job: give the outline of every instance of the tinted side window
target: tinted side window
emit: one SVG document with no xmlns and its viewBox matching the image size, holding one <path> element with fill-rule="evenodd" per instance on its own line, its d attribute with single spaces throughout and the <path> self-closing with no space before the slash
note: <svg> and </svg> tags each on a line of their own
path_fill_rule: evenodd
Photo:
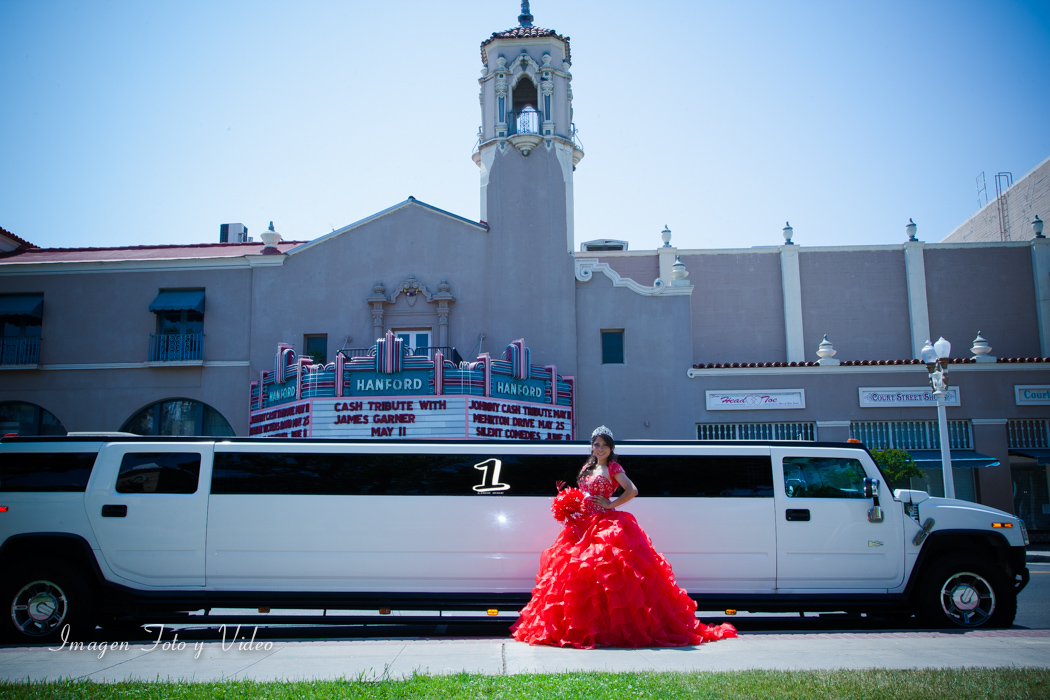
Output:
<svg viewBox="0 0 1050 700">
<path fill-rule="evenodd" d="M 87 453 L 4 453 L 0 458 L 0 492 L 84 492 L 96 457 L 94 452 Z"/>
<path fill-rule="evenodd" d="M 481 490 L 504 496 L 554 496 L 558 480 L 573 485 L 586 457 L 567 455 L 550 456 L 483 454 L 466 455 L 402 454 L 215 453 L 212 494 L 425 495 L 472 495 Z M 626 459 L 625 469 L 646 497 L 772 497 L 772 471 L 769 457 L 638 457 Z"/>
<path fill-rule="evenodd" d="M 788 496 L 794 498 L 864 498 L 863 481 L 867 475 L 858 459 L 842 458 L 790 457 L 783 460 L 785 490 Z"/>
<path fill-rule="evenodd" d="M 197 491 L 201 462 L 201 455 L 197 453 L 130 453 L 124 455 L 116 483 L 116 491 L 120 493 L 136 493 L 191 494 Z"/>
<path fill-rule="evenodd" d="M 555 456 L 538 459 L 532 456 L 401 454 L 215 453 L 212 494 L 422 495 L 473 495 L 475 486 L 506 485 L 510 488 L 491 491 L 505 495 L 528 496 L 554 496 L 558 479 L 572 484 L 585 458 L 574 456 Z M 499 462 L 499 474 L 495 474 L 495 462 Z"/>
<path fill-rule="evenodd" d="M 773 486 L 771 459 L 767 456 L 681 456 L 667 457 L 645 456 L 632 456 L 623 460 L 625 470 L 644 497 L 773 497 Z"/>
</svg>

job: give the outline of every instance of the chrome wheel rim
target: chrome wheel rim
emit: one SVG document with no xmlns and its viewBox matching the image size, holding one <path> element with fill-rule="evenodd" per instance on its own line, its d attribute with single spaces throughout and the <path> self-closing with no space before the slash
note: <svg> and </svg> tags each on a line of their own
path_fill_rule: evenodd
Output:
<svg viewBox="0 0 1050 700">
<path fill-rule="evenodd" d="M 979 575 L 971 572 L 960 572 L 947 579 L 942 587 L 940 595 L 942 610 L 949 619 L 957 625 L 964 627 L 975 627 L 985 624 L 995 612 L 996 602 L 994 591 L 986 579 Z"/>
<path fill-rule="evenodd" d="M 61 626 L 68 613 L 68 602 L 66 594 L 58 584 L 44 580 L 38 580 L 29 583 L 19 590 L 14 597 L 11 607 L 11 618 L 15 626 L 22 634 L 32 637 L 42 637 L 52 633 Z"/>
</svg>

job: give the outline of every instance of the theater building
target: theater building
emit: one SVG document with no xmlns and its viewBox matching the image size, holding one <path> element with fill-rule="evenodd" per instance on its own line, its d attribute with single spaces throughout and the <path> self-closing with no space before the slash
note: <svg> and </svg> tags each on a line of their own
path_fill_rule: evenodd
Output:
<svg viewBox="0 0 1050 700">
<path fill-rule="evenodd" d="M 587 167 L 574 133 L 569 40 L 534 24 L 526 9 L 515 27 L 489 36 L 481 45 L 481 139 L 473 157 L 480 174 L 480 213 L 453 213 L 412 198 L 310 241 L 284 241 L 274 226 L 255 242 L 240 226 L 224 225 L 218 243 L 65 249 L 39 248 L 0 228 L 0 314 L 4 318 L 0 371 L 0 429 L 23 434 L 124 430 L 144 434 L 321 436 L 364 439 L 459 438 L 518 440 L 586 439 L 595 425 L 607 424 L 619 439 L 861 439 L 872 447 L 906 448 L 927 468 L 924 487 L 942 493 L 936 408 L 920 352 L 927 340 L 943 336 L 953 343 L 947 413 L 957 495 L 1021 515 L 1035 535 L 1050 531 L 1047 466 L 1050 444 L 1050 244 L 1040 233 L 1029 240 L 927 243 L 902 225 L 900 245 L 812 247 L 797 244 L 789 227 L 780 246 L 742 249 L 678 249 L 671 231 L 653 232 L 652 248 L 637 250 L 597 237 L 576 251 L 573 200 L 573 179 Z"/>
</svg>

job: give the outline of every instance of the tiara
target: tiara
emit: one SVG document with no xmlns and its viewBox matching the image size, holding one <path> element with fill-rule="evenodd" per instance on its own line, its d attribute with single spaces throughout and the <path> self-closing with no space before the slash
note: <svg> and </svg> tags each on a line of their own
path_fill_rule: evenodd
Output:
<svg viewBox="0 0 1050 700">
<path fill-rule="evenodd" d="M 600 435 L 605 435 L 612 439 L 613 435 L 612 431 L 608 428 L 603 425 L 597 428 L 592 432 L 591 437 L 591 441 L 595 438 Z"/>
</svg>

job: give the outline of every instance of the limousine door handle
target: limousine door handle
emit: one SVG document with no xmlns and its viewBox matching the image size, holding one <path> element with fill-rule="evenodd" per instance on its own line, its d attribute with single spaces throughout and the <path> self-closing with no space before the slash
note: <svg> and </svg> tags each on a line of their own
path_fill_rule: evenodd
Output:
<svg viewBox="0 0 1050 700">
<path fill-rule="evenodd" d="M 127 505 L 122 505 L 108 504 L 102 506 L 101 513 L 101 517 L 126 517 L 127 513 Z"/>
<path fill-rule="evenodd" d="M 809 509 L 787 509 L 785 513 L 787 521 L 810 521 L 810 513 Z"/>
</svg>

